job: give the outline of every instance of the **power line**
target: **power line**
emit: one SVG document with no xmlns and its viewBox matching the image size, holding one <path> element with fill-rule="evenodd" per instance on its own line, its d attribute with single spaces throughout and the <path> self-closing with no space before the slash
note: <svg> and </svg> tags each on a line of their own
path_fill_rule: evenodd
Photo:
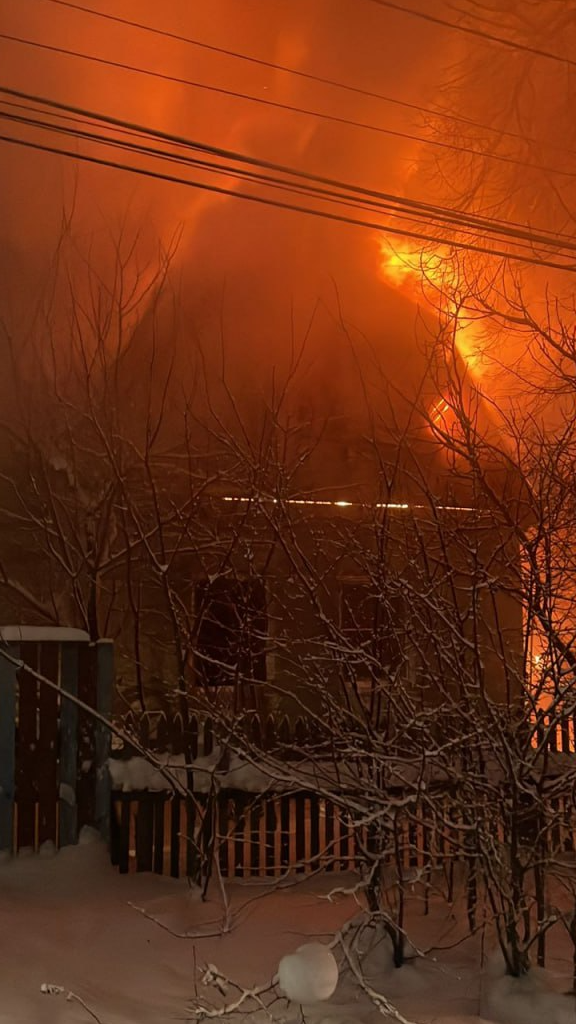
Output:
<svg viewBox="0 0 576 1024">
<path fill-rule="evenodd" d="M 0 86 L 0 93 L 30 104 L 40 104 L 61 115 L 62 111 L 86 121 L 143 136 L 242 164 L 299 178 L 308 183 L 337 188 L 355 196 L 377 200 L 381 203 L 391 203 L 407 212 L 424 216 L 428 219 L 449 220 L 459 227 L 472 227 L 484 231 L 495 231 L 546 246 L 573 249 L 576 245 L 572 234 L 548 233 L 535 229 L 527 230 L 525 226 L 515 222 L 484 217 L 382 191 L 367 188 L 332 178 L 325 177 L 293 167 L 264 160 L 235 151 L 200 142 L 189 138 L 149 127 L 47 98 Z M 562 237 L 566 240 L 566 244 L 559 242 Z"/>
<path fill-rule="evenodd" d="M 576 66 L 576 60 L 571 59 L 540 48 L 514 41 L 479 28 L 475 28 L 419 10 L 405 6 L 395 0 L 370 0 L 373 4 L 407 15 L 411 16 L 460 32 L 478 37 L 486 41 L 498 44 L 508 48 L 565 64 L 571 66 Z"/>
<path fill-rule="evenodd" d="M 11 136 L 1 135 L 0 139 L 8 143 L 59 155 L 73 159 L 113 168 L 214 193 L 247 200 L 266 206 L 270 206 L 364 228 L 447 246 L 466 251 L 472 251 L 529 264 L 548 267 L 553 269 L 576 270 L 576 265 L 520 254 L 516 254 L 482 245 L 448 239 L 420 231 L 418 232 L 381 223 L 344 215 L 265 197 L 173 175 L 143 167 L 137 167 L 117 161 Z"/>
<path fill-rule="evenodd" d="M 327 200 L 336 204 L 361 209 L 374 208 L 391 216 L 407 218 L 407 214 L 401 213 L 392 206 L 367 199 L 364 200 L 332 190 L 313 188 L 306 184 L 273 177 L 250 170 L 205 160 L 152 147 L 136 142 L 93 133 L 79 126 L 95 123 L 69 118 L 76 127 L 70 127 L 27 117 L 23 114 L 11 114 L 0 110 L 0 119 L 27 126 L 57 133 L 115 148 L 192 167 L 198 170 L 248 181 L 252 183 L 312 198 Z M 128 134 L 138 138 L 138 132 L 123 130 Z M 38 113 L 36 108 L 22 108 Z"/>
<path fill-rule="evenodd" d="M 545 173 L 571 178 L 575 177 L 576 172 L 539 164 L 528 164 L 518 158 L 480 150 L 473 148 L 389 128 L 293 105 L 254 95 L 137 66 L 58 46 L 0 32 L 0 38 L 11 42 L 81 59 L 104 66 L 152 77 L 169 82 L 220 94 L 225 96 L 320 119 L 351 127 L 370 131 L 473 156 L 541 171 Z"/>
<path fill-rule="evenodd" d="M 402 107 L 423 114 L 465 124 L 499 136 L 512 138 L 519 141 L 538 144 L 537 140 L 519 133 L 489 125 L 436 106 L 428 107 L 385 94 L 275 62 L 270 61 L 203 41 L 142 22 L 97 10 L 87 5 L 76 3 L 71 0 L 44 0 L 51 3 L 146 32 L 269 69 L 342 90 Z M 567 152 L 560 147 L 548 146 L 561 152 Z"/>
<path fill-rule="evenodd" d="M 576 272 L 576 265 L 525 257 L 481 246 L 461 243 L 435 236 L 392 227 L 378 222 L 371 222 L 313 209 L 290 203 L 274 201 L 255 195 L 186 179 L 97 157 L 8 136 L 1 134 L 0 140 L 15 145 L 90 163 L 182 185 L 227 196 L 246 200 L 260 204 L 346 224 L 424 241 L 447 245 L 457 249 L 476 252 L 527 264 L 565 271 Z"/>
<path fill-rule="evenodd" d="M 403 209 L 400 201 L 397 205 L 332 190 L 311 187 L 306 183 L 300 183 L 254 172 L 162 150 L 141 144 L 91 133 L 77 126 L 95 123 L 69 118 L 76 127 L 69 127 L 33 119 L 22 114 L 9 114 L 0 110 L 0 118 L 31 127 L 58 133 L 155 158 L 190 166 L 201 171 L 245 180 L 258 185 L 333 203 L 339 206 L 384 213 L 389 217 L 414 224 L 421 220 L 429 221 L 431 217 L 423 212 Z M 482 224 L 482 230 L 495 235 L 502 242 L 502 235 L 511 237 L 517 247 L 533 252 L 534 242 L 539 241 L 547 247 L 556 247 L 560 250 L 576 249 L 576 243 L 566 245 L 554 239 L 546 238 L 538 239 L 530 233 L 502 230 L 498 224 Z M 477 225 L 436 214 L 434 219 L 449 226 L 455 225 L 464 237 L 477 238 Z M 37 109 L 17 104 L 8 104 L 13 107 L 38 113 Z M 130 129 L 128 134 L 135 135 L 139 134 Z"/>
<path fill-rule="evenodd" d="M 571 171 L 538 164 L 528 164 L 518 158 L 480 150 L 467 146 L 461 146 L 448 142 L 381 126 L 282 102 L 153 70 L 42 42 L 12 35 L 7 33 L 0 33 L 0 38 L 11 42 L 81 59 L 104 66 L 152 77 L 162 80 L 281 110 L 312 117 L 342 125 L 386 135 L 405 140 L 482 158 L 519 166 L 524 168 L 528 167 L 548 173 L 571 178 L 575 176 Z"/>
<path fill-rule="evenodd" d="M 499 130 L 490 125 L 481 125 L 467 118 L 445 112 L 440 108 L 430 108 L 406 101 L 375 91 L 279 63 L 213 44 L 139 21 L 100 11 L 86 5 L 64 0 L 44 0 L 51 3 L 126 26 L 134 28 L 222 55 L 243 61 L 275 71 L 280 71 L 287 74 L 370 98 L 411 109 L 434 116 L 439 116 L 469 123 L 493 132 Z"/>
</svg>

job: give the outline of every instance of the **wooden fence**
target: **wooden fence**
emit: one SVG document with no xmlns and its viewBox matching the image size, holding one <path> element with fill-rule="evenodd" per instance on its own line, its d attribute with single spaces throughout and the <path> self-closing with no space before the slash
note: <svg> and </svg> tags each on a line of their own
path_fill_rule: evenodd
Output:
<svg viewBox="0 0 576 1024">
<path fill-rule="evenodd" d="M 109 720 L 111 714 L 113 689 L 113 645 L 105 640 L 92 645 L 81 631 L 38 630 L 0 630 L 4 637 L 0 646 L 0 851 L 17 852 L 25 848 L 36 850 L 49 841 L 59 847 L 77 842 L 80 829 L 85 825 L 95 826 L 106 839 L 109 834 L 110 784 L 106 767 L 110 745 L 110 731 L 75 702 L 74 697 Z M 51 687 L 40 676 L 56 685 Z"/>
<path fill-rule="evenodd" d="M 215 725 L 209 716 L 191 713 L 185 726 L 179 714 L 167 715 L 163 712 L 139 712 L 131 710 L 115 722 L 125 734 L 133 737 L 140 746 L 157 753 L 169 752 L 173 754 L 189 753 L 193 758 L 211 753 L 217 742 Z M 252 742 L 257 749 L 276 752 L 286 760 L 298 757 L 300 748 L 304 745 L 318 750 L 321 742 L 318 729 L 313 721 L 300 717 L 294 719 L 287 716 L 261 715 L 256 712 L 248 712 L 236 717 L 235 730 Z M 132 753 L 128 748 L 126 755 Z"/>
<path fill-rule="evenodd" d="M 319 870 L 334 872 L 354 870 L 366 863 L 371 844 L 369 828 L 353 822 L 347 812 L 336 803 L 311 791 L 282 794 L 254 794 L 223 789 L 210 800 L 206 794 L 196 794 L 193 798 L 167 792 L 112 792 L 111 859 L 121 872 L 152 871 L 177 878 L 186 875 L 197 878 L 215 857 L 223 878 L 278 877 L 289 870 L 306 875 Z M 435 814 L 430 804 L 399 810 L 389 832 L 387 861 L 410 876 L 444 868 L 449 874 L 458 860 L 468 863 L 474 855 L 470 847 L 470 820 L 465 809 L 444 790 L 435 793 Z M 556 853 L 576 853 L 576 817 L 570 794 L 549 801 L 548 813 L 551 821 L 550 842 Z M 530 834 L 525 841 L 532 847 L 534 837 Z"/>
<path fill-rule="evenodd" d="M 534 743 L 543 744 L 549 751 L 571 754 L 576 753 L 576 716 L 574 712 L 563 716 L 559 714 L 558 709 L 551 711 L 539 709 L 533 717 Z"/>
<path fill-rule="evenodd" d="M 161 874 L 197 876 L 200 863 L 215 855 L 223 877 L 279 876 L 289 869 L 307 873 L 320 869 L 335 871 L 354 869 L 365 859 L 367 834 L 353 826 L 345 812 L 335 803 L 309 792 L 273 795 L 224 790 L 215 794 L 210 806 L 205 793 L 183 796 L 168 792 L 114 792 L 113 799 L 111 855 L 121 871 L 154 871 Z M 452 805 L 446 793 L 437 795 L 439 828 L 429 809 L 416 808 L 398 818 L 395 856 L 407 868 L 429 869 L 449 865 L 458 859 L 469 859 L 467 848 L 470 822 L 461 830 L 457 821 L 463 809 Z M 159 713 L 142 717 L 130 714 L 122 725 L 144 745 L 156 752 L 189 753 L 193 758 L 211 753 L 217 741 L 213 721 L 192 715 L 185 731 L 180 718 Z M 256 745 L 288 761 L 299 756 L 302 745 L 322 756 L 321 739 L 304 719 L 264 717 L 248 712 L 235 726 Z M 573 716 L 563 718 L 540 711 L 533 721 L 533 744 L 543 742 L 549 751 L 574 754 L 576 729 Z M 549 839 L 557 852 L 576 853 L 576 814 L 570 793 L 550 801 L 548 811 L 554 823 Z"/>
<path fill-rule="evenodd" d="M 217 741 L 215 735 L 216 727 L 208 715 L 191 714 L 185 727 L 181 715 L 161 712 L 139 712 L 131 710 L 116 722 L 126 734 L 133 736 L 140 746 L 157 753 L 190 753 L 193 758 L 211 753 Z M 303 717 L 291 718 L 287 716 L 262 715 L 257 712 L 247 712 L 235 722 L 235 731 L 251 741 L 256 749 L 274 752 L 286 760 L 297 759 L 301 748 L 305 746 L 318 754 L 328 742 L 326 735 L 322 736 L 315 721 Z M 528 715 L 533 747 L 542 743 L 548 751 L 570 754 L 576 753 L 576 711 L 563 715 L 557 707 L 553 712 L 542 709 Z"/>
<path fill-rule="evenodd" d="M 167 792 L 112 792 L 111 860 L 121 872 L 148 871 L 179 877 L 185 875 L 196 877 L 202 857 L 205 868 L 211 858 L 216 857 L 223 878 L 278 876 L 290 869 L 305 875 L 322 869 L 330 872 L 354 870 L 366 861 L 366 851 L 371 842 L 368 828 L 353 823 L 348 813 L 336 803 L 315 793 L 302 791 L 283 794 L 253 794 L 241 791 L 221 790 L 210 801 L 206 794 L 195 794 L 193 798 Z M 439 809 L 444 821 L 452 819 L 451 829 L 436 829 L 421 808 L 410 814 L 399 813 L 389 837 L 394 847 L 389 857 L 408 870 L 432 867 L 454 858 L 453 850 L 465 850 L 465 837 L 460 825 L 461 808 L 451 807 L 449 799 L 440 795 Z"/>
</svg>

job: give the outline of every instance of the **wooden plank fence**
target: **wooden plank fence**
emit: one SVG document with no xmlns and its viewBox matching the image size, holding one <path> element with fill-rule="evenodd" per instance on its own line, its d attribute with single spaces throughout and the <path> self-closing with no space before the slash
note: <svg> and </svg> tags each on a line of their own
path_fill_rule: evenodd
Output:
<svg viewBox="0 0 576 1024">
<path fill-rule="evenodd" d="M 149 871 L 175 877 L 203 875 L 214 858 L 223 878 L 279 877 L 290 871 L 306 875 L 321 870 L 332 872 L 358 870 L 366 861 L 374 839 L 366 826 L 357 826 L 339 804 L 312 792 L 250 794 L 242 791 L 223 790 L 209 798 L 207 794 L 195 794 L 194 799 L 165 791 L 112 792 L 111 862 L 122 872 Z M 456 862 L 471 863 L 475 857 L 469 813 L 447 793 L 436 793 L 434 815 L 429 804 L 399 811 L 386 839 L 388 849 L 385 861 L 404 872 L 406 879 L 425 876 L 431 871 L 442 870 L 451 877 Z M 550 800 L 547 813 L 552 823 L 550 842 L 557 853 L 576 853 L 576 819 L 570 793 Z M 532 846 L 532 834 L 525 839 Z"/>
<path fill-rule="evenodd" d="M 123 871 L 150 870 L 175 877 L 197 874 L 200 863 L 215 854 L 223 877 L 279 876 L 289 869 L 305 873 L 320 869 L 335 871 L 354 869 L 366 860 L 367 830 L 355 829 L 336 803 L 306 792 L 275 795 L 225 791 L 215 794 L 209 807 L 205 793 L 186 797 L 166 792 L 113 792 L 111 860 Z M 451 872 L 455 860 L 473 860 L 469 820 L 462 821 L 463 811 L 445 794 L 437 797 L 437 818 L 428 809 L 416 808 L 398 818 L 395 853 L 407 872 L 441 868 Z M 189 753 L 194 758 L 211 753 L 217 740 L 211 719 L 192 715 L 185 732 L 178 716 L 168 717 L 162 712 L 141 716 L 131 713 L 122 723 L 125 729 L 153 752 Z M 256 746 L 289 760 L 298 758 L 303 745 L 321 755 L 321 740 L 305 719 L 267 718 L 248 712 L 237 726 Z M 544 740 L 548 750 L 574 754 L 576 730 L 573 716 L 555 721 L 543 711 L 533 718 L 533 743 Z M 556 850 L 576 853 L 576 818 L 569 795 L 549 801 L 549 812 L 554 822 L 550 836 Z"/>
<path fill-rule="evenodd" d="M 110 792 L 109 774 L 105 767 L 110 747 L 110 731 L 65 695 L 76 697 L 108 719 L 111 715 L 114 678 L 112 643 L 104 640 L 92 645 L 82 631 L 17 628 L 0 630 L 0 691 L 0 851 L 14 853 L 26 849 L 38 850 L 43 843 L 50 842 L 59 847 L 75 843 L 84 824 L 96 827 L 104 838 L 109 838 Z M 40 675 L 56 685 L 56 689 L 41 680 Z"/>
<path fill-rule="evenodd" d="M 313 792 L 299 792 L 283 794 L 255 794 L 234 790 L 222 790 L 210 799 L 206 794 L 195 794 L 193 801 L 174 792 L 113 792 L 111 859 L 121 872 L 152 871 L 177 878 L 194 872 L 204 857 L 204 871 L 215 856 L 223 878 L 278 877 L 290 870 L 306 875 L 321 870 L 336 872 L 358 869 L 365 862 L 371 839 L 367 827 L 354 826 L 347 812 L 336 803 Z M 448 836 L 445 828 L 436 830 L 420 810 L 412 814 L 400 814 L 389 837 L 396 845 L 390 852 L 390 861 L 401 862 L 406 872 L 420 871 L 449 862 L 455 849 L 465 849 L 465 839 L 457 813 L 453 815 L 452 835 Z M 442 814 L 449 817 L 452 811 L 442 799 Z"/>
</svg>

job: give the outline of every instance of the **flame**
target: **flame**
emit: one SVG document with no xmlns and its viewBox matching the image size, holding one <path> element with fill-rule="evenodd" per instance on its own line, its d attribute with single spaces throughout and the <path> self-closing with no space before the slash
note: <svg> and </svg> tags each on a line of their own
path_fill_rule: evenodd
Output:
<svg viewBox="0 0 576 1024">
<path fill-rule="evenodd" d="M 447 419 L 453 417 L 453 410 L 449 403 L 444 399 L 440 399 L 431 409 L 430 417 L 434 425 L 440 426 L 445 430 L 448 426 Z"/>
<path fill-rule="evenodd" d="M 448 317 L 451 323 L 454 342 L 458 351 L 471 375 L 477 379 L 482 375 L 483 350 L 485 339 L 472 312 L 451 296 L 457 296 L 457 271 L 446 247 L 422 249 L 394 244 L 385 236 L 380 235 L 378 240 L 380 255 L 380 271 L 387 283 L 406 294 L 414 301 L 424 298 L 432 308 Z"/>
<path fill-rule="evenodd" d="M 418 266 L 414 264 L 415 254 L 404 251 L 393 250 L 386 239 L 381 239 L 380 248 L 382 258 L 381 271 L 384 277 L 392 286 L 399 288 L 410 286 L 411 291 L 419 279 Z"/>
</svg>

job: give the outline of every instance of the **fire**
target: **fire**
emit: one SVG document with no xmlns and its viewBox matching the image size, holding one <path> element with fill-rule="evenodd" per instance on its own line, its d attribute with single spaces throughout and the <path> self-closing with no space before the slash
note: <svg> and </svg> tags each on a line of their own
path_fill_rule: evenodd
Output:
<svg viewBox="0 0 576 1024">
<path fill-rule="evenodd" d="M 407 247 L 395 246 L 385 236 L 379 236 L 379 247 L 381 258 L 380 270 L 383 276 L 389 284 L 396 288 L 402 288 L 411 292 L 418 288 L 422 288 L 423 279 L 422 254 L 416 250 L 412 250 Z"/>
<path fill-rule="evenodd" d="M 420 250 L 394 244 L 385 236 L 379 236 L 380 270 L 387 283 L 411 297 L 414 301 L 424 298 L 431 308 L 437 310 L 450 321 L 455 345 L 467 368 L 474 378 L 478 378 L 482 371 L 482 354 L 484 339 L 479 329 L 478 323 L 471 311 L 454 297 L 458 294 L 457 281 L 457 271 L 448 251 L 441 248 Z"/>
<path fill-rule="evenodd" d="M 386 280 L 395 287 L 400 288 L 410 285 L 411 289 L 418 280 L 418 265 L 413 264 L 418 254 L 395 250 L 386 239 L 381 239 L 380 250 L 382 258 L 381 271 Z"/>
<path fill-rule="evenodd" d="M 447 429 L 447 420 L 452 412 L 452 409 L 449 403 L 445 399 L 441 399 L 433 405 L 431 412 L 431 420 L 434 425 Z"/>
</svg>

